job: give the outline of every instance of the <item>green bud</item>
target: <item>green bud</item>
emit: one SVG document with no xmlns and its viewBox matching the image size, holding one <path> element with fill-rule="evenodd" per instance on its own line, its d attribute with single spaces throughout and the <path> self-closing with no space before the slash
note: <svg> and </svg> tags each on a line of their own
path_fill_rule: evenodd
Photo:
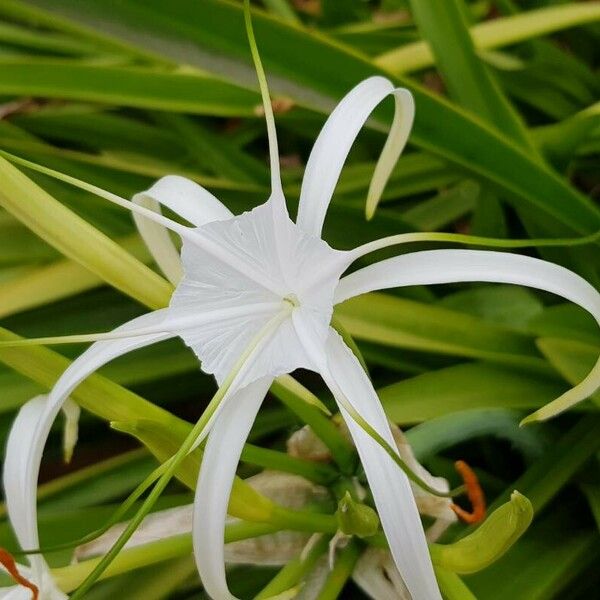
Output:
<svg viewBox="0 0 600 600">
<path fill-rule="evenodd" d="M 376 512 L 370 507 L 354 500 L 347 490 L 344 497 L 339 500 L 336 516 L 339 528 L 344 534 L 362 538 L 372 536 L 378 531 L 379 525 L 379 518 Z"/>
<path fill-rule="evenodd" d="M 527 529 L 533 519 L 533 508 L 531 502 L 517 491 L 513 491 L 509 502 L 502 505 L 497 509 L 472 533 L 453 544 L 446 545 L 430 544 L 431 557 L 434 565 L 455 573 L 464 574 L 480 571 L 499 559 L 519 538 Z"/>
</svg>

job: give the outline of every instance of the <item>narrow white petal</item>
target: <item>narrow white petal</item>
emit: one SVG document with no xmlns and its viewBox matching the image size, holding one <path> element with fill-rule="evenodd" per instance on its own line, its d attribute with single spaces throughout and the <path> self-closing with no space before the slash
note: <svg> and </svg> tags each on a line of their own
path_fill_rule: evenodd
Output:
<svg viewBox="0 0 600 600">
<path fill-rule="evenodd" d="M 417 252 L 387 259 L 354 272 L 341 280 L 336 291 L 335 302 L 339 303 L 349 298 L 374 290 L 404 286 L 464 282 L 494 282 L 521 285 L 554 293 L 580 306 L 592 314 L 600 326 L 600 295 L 596 289 L 580 276 L 561 266 L 532 257 L 500 252 L 452 249 Z M 576 386 L 532 415 L 528 420 L 545 420 L 565 410 L 593 394 L 600 385 L 600 358 L 586 378 Z"/>
<path fill-rule="evenodd" d="M 233 214 L 216 198 L 207 190 L 191 180 L 178 176 L 171 175 L 162 178 L 146 191 L 137 194 L 132 198 L 132 202 L 155 212 L 161 214 L 161 205 L 168 208 L 197 227 L 201 226 L 209 222 L 231 218 Z M 172 283 L 176 285 L 182 276 L 181 259 L 166 227 L 138 213 L 134 213 L 133 218 L 140 233 L 156 262 L 163 272 Z"/>
<path fill-rule="evenodd" d="M 196 489 L 193 525 L 193 541 L 196 564 L 204 586 L 211 599 L 230 600 L 234 598 L 227 587 L 224 564 L 224 529 L 230 493 L 241 451 L 262 402 L 272 382 L 272 378 L 264 377 L 239 391 L 223 406 L 210 434 L 206 446 Z"/>
<path fill-rule="evenodd" d="M 35 446 L 35 434 L 46 405 L 46 396 L 38 396 L 28 402 L 20 409 L 12 426 L 8 439 L 3 469 L 3 481 L 8 515 L 19 544 L 24 548 L 34 548 L 39 547 L 39 539 L 35 515 L 24 509 L 27 497 L 36 496 L 36 485 L 31 483 L 26 476 L 26 465 L 30 454 Z M 40 576 L 40 565 L 42 560 L 40 556 L 31 556 L 30 561 L 36 575 Z"/>
<path fill-rule="evenodd" d="M 20 546 L 25 549 L 38 548 L 39 542 L 35 504 L 37 476 L 32 480 L 26 467 L 37 448 L 37 433 L 45 415 L 47 403 L 47 396 L 38 396 L 28 402 L 20 409 L 9 433 L 3 468 L 3 481 L 8 515 Z M 42 593 L 42 597 L 51 600 L 66 598 L 58 589 L 52 581 L 47 564 L 41 555 L 29 555 L 28 559 L 31 566 L 31 572 L 21 568 L 20 572 L 38 586 Z M 4 598 L 31 598 L 31 592 L 19 585 L 5 591 Z"/>
<path fill-rule="evenodd" d="M 327 365 L 323 366 L 322 375 L 338 401 L 341 413 L 345 420 L 358 450 L 393 557 L 405 583 L 414 598 L 421 600 L 440 600 L 441 598 L 433 570 L 425 536 L 409 480 L 379 445 L 354 421 L 344 408 L 343 398 L 392 446 L 396 446 L 388 422 L 377 395 L 359 362 L 337 333 L 332 330 L 327 345 Z"/>
<path fill-rule="evenodd" d="M 38 547 L 37 526 L 36 487 L 44 447 L 53 422 L 70 394 L 85 378 L 112 359 L 147 345 L 166 339 L 172 335 L 168 333 L 156 333 L 127 339 L 97 342 L 93 345 L 68 367 L 57 382 L 45 401 L 39 399 L 23 407 L 11 432 L 15 437 L 10 456 L 18 455 L 14 460 L 7 455 L 4 478 L 5 486 L 9 486 L 13 498 L 11 518 L 21 544 L 29 548 Z M 141 326 L 154 326 L 163 321 L 166 310 L 161 310 L 139 317 L 118 328 L 117 331 L 134 330 Z M 26 444 L 20 438 L 24 435 L 28 436 Z"/>
<path fill-rule="evenodd" d="M 320 236 L 326 212 L 342 169 L 351 148 L 360 131 L 375 108 L 391 93 L 395 96 L 396 114 L 388 139 L 375 170 L 374 177 L 369 191 L 368 210 L 372 214 L 393 167 L 404 147 L 411 129 L 414 116 L 414 103 L 409 91 L 401 88 L 395 89 L 391 81 L 379 76 L 364 80 L 346 95 L 331 114 L 320 133 L 316 141 L 306 166 L 300 197 L 297 224 L 308 233 Z"/>
<path fill-rule="evenodd" d="M 385 450 L 354 421 L 343 405 L 350 404 L 378 433 L 394 449 L 396 445 L 387 419 L 375 390 L 360 363 L 335 330 L 331 329 L 325 347 L 311 334 L 310 324 L 305 323 L 301 316 L 294 315 L 294 323 L 299 337 L 335 398 L 352 437 L 362 462 L 388 543 L 396 564 L 414 598 L 421 600 L 441 600 L 416 502 L 408 479 L 387 454 Z"/>
</svg>

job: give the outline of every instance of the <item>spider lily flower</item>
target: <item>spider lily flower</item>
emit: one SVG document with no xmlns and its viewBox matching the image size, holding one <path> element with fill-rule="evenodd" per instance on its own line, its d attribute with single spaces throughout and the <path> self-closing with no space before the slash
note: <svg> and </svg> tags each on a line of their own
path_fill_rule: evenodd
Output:
<svg viewBox="0 0 600 600">
<path fill-rule="evenodd" d="M 19 543 L 23 549 L 39 548 L 39 542 L 35 502 L 31 505 L 31 499 L 36 497 L 36 487 L 42 448 L 35 440 L 48 435 L 45 429 L 53 423 L 43 419 L 47 405 L 46 396 L 39 396 L 27 402 L 20 410 L 9 434 L 4 461 L 3 480 L 7 510 L 9 518 Z M 41 555 L 29 555 L 30 567 L 16 566 L 17 570 L 23 581 L 14 587 L 0 589 L 0 598 L 14 600 L 63 600 L 67 598 L 54 582 L 47 564 Z M 70 458 L 77 436 L 77 421 L 79 408 L 70 401 L 64 403 L 66 420 L 65 435 L 65 455 Z M 32 506 L 33 510 L 24 509 L 23 506 Z"/>
<path fill-rule="evenodd" d="M 320 133 L 306 165 L 296 222 L 290 220 L 281 183 L 275 127 L 262 67 L 252 47 L 261 85 L 269 140 L 271 171 L 271 195 L 265 203 L 236 217 L 209 192 L 193 182 L 177 176 L 166 176 L 131 202 L 67 176 L 60 177 L 133 211 L 139 229 L 161 269 L 176 287 L 168 307 L 139 317 L 103 336 L 70 365 L 50 393 L 37 435 L 32 439 L 35 459 L 27 463 L 27 477 L 35 478 L 49 427 L 72 390 L 87 376 L 117 356 L 179 335 L 200 359 L 203 371 L 212 374 L 225 393 L 195 444 L 208 437 L 196 490 L 193 538 L 196 561 L 203 584 L 211 597 L 225 600 L 233 598 L 227 587 L 224 564 L 223 536 L 229 495 L 241 450 L 261 404 L 274 378 L 302 367 L 319 373 L 331 390 L 360 455 L 393 559 L 409 592 L 415 600 L 440 599 L 417 505 L 408 479 L 365 427 L 366 423 L 392 449 L 395 441 L 376 392 L 357 358 L 330 324 L 334 305 L 366 292 L 402 286 L 481 281 L 520 284 L 555 293 L 584 307 L 600 322 L 600 296 L 590 284 L 565 268 L 535 258 L 491 251 L 435 250 L 418 252 L 384 260 L 343 276 L 351 263 L 373 251 L 412 239 L 401 235 L 371 242 L 351 251 L 335 251 L 320 236 L 331 197 L 352 144 L 373 110 L 389 95 L 395 100 L 396 114 L 369 191 L 368 205 L 371 212 L 408 137 L 415 112 L 411 94 L 382 77 L 371 77 L 352 89 L 332 113 Z M 583 382 L 535 414 L 535 418 L 547 418 L 589 396 L 598 387 L 600 361 Z M 23 499 L 22 510 L 35 515 L 34 489 Z M 160 214 L 163 205 L 191 224 L 183 225 Z M 182 237 L 181 254 L 173 247 L 168 229 Z"/>
</svg>

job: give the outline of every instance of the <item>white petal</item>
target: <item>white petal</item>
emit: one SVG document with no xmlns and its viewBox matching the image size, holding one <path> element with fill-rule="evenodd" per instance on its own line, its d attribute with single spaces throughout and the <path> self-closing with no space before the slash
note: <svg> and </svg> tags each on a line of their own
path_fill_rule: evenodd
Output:
<svg viewBox="0 0 600 600">
<path fill-rule="evenodd" d="M 10 435 L 15 435 L 14 448 L 10 455 L 17 453 L 18 457 L 10 461 L 8 452 L 6 461 L 4 481 L 13 498 L 11 518 L 21 545 L 29 547 L 37 547 L 37 521 L 36 488 L 44 446 L 55 418 L 70 394 L 83 379 L 112 359 L 142 347 L 173 336 L 169 333 L 156 333 L 142 336 L 95 343 L 66 369 L 53 388 L 46 401 L 38 400 L 23 407 Z M 166 313 L 166 309 L 144 315 L 118 328 L 117 331 L 135 330 L 141 326 L 155 326 L 162 322 Z M 26 434 L 18 432 L 26 432 L 27 440 L 25 444 L 19 437 Z"/>
<path fill-rule="evenodd" d="M 8 439 L 3 469 L 3 479 L 8 516 L 18 541 L 22 548 L 39 548 L 39 539 L 35 514 L 24 510 L 26 499 L 36 493 L 35 484 L 32 488 L 28 483 L 25 471 L 29 456 L 35 446 L 35 434 L 46 405 L 46 396 L 38 396 L 28 402 L 20 409 L 12 426 Z M 41 556 L 32 555 L 29 560 L 39 577 Z"/>
<path fill-rule="evenodd" d="M 500 252 L 452 249 L 454 250 L 435 250 L 412 253 L 384 260 L 354 272 L 341 280 L 336 291 L 335 302 L 339 303 L 349 298 L 374 290 L 404 286 L 464 282 L 494 282 L 521 285 L 554 293 L 580 306 L 592 314 L 600 325 L 600 295 L 596 289 L 580 276 L 561 266 L 532 257 Z M 552 402 L 538 410 L 528 420 L 542 420 L 552 417 L 593 394 L 600 385 L 600 359 L 586 378 L 576 386 Z"/>
<path fill-rule="evenodd" d="M 414 102 L 409 91 L 402 88 L 395 88 L 390 81 L 377 75 L 363 81 L 346 95 L 331 114 L 320 133 L 316 141 L 306 166 L 300 197 L 297 224 L 308 233 L 320 236 L 326 212 L 347 156 L 358 134 L 377 105 L 392 93 L 395 97 L 396 113 L 388 139 L 376 167 L 368 198 L 368 205 L 370 213 L 374 209 L 392 169 L 404 147 L 411 128 L 414 116 Z"/>
<path fill-rule="evenodd" d="M 195 560 L 204 586 L 209 596 L 215 599 L 229 600 L 234 598 L 227 587 L 224 564 L 224 529 L 230 493 L 241 451 L 262 402 L 273 379 L 265 377 L 247 386 L 234 395 L 223 407 L 213 426 L 205 449 L 196 489 L 193 525 L 193 537 Z"/>
<path fill-rule="evenodd" d="M 171 175 L 162 178 L 146 191 L 137 194 L 132 198 L 132 202 L 160 214 L 162 204 L 197 227 L 201 226 L 209 222 L 231 218 L 233 214 L 216 198 L 208 191 L 191 180 L 178 176 Z M 159 267 L 171 282 L 176 285 L 182 276 L 181 260 L 177 249 L 173 243 L 167 228 L 137 213 L 132 214 L 139 232 Z"/>
<path fill-rule="evenodd" d="M 323 367 L 322 375 L 338 401 L 340 410 L 350 431 L 360 456 L 394 560 L 412 597 L 421 600 L 441 600 L 435 577 L 424 532 L 409 480 L 385 452 L 349 415 L 340 401 L 340 393 L 368 423 L 394 448 L 394 441 L 387 419 L 374 389 L 359 362 L 337 333 L 332 330 L 327 345 L 327 365 Z"/>
<path fill-rule="evenodd" d="M 37 434 L 43 421 L 47 405 L 47 396 L 38 396 L 28 402 L 20 409 L 9 433 L 3 469 L 3 481 L 8 515 L 20 546 L 25 549 L 39 548 L 39 539 L 37 525 L 37 516 L 35 508 L 37 472 L 34 481 L 29 475 L 27 466 L 37 449 Z M 31 566 L 31 572 L 21 568 L 20 572 L 38 586 L 42 592 L 42 598 L 56 599 L 65 598 L 52 581 L 47 564 L 41 555 L 29 555 L 28 559 Z M 5 598 L 31 598 L 31 592 L 19 585 L 6 591 Z"/>
<path fill-rule="evenodd" d="M 347 254 L 333 250 L 324 241 L 306 234 L 269 201 L 251 211 L 228 220 L 207 224 L 199 230 L 204 238 L 239 262 L 236 266 L 217 260 L 190 240 L 184 240 L 182 255 L 185 273 L 171 299 L 170 308 L 178 314 L 196 315 L 211 311 L 277 303 L 282 306 L 284 297 L 296 296 L 304 311 L 310 312 L 322 338 L 326 337 L 331 316 L 334 289 L 349 260 Z M 234 319 L 214 320 L 205 326 L 182 330 L 178 333 L 200 358 L 204 371 L 215 375 L 218 382 L 222 382 L 253 338 L 281 308 L 276 308 L 271 312 Z M 284 322 L 254 365 L 254 380 L 266 375 L 276 376 L 307 365 L 306 357 L 289 322 Z M 334 275 L 316 284 L 325 268 Z"/>
<path fill-rule="evenodd" d="M 397 566 L 414 598 L 421 600 L 441 600 L 417 506 L 408 479 L 387 454 L 385 450 L 354 421 L 343 405 L 350 404 L 393 449 L 395 444 L 387 418 L 375 391 L 360 363 L 335 330 L 331 329 L 325 348 L 311 335 L 310 327 L 295 315 L 294 322 L 298 335 L 335 398 L 360 456 L 389 546 Z"/>
</svg>

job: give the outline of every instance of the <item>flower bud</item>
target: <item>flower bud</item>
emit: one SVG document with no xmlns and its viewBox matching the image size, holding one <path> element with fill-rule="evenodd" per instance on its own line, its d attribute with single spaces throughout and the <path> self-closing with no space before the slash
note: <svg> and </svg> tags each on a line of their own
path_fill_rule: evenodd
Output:
<svg viewBox="0 0 600 600">
<path fill-rule="evenodd" d="M 379 518 L 376 512 L 370 507 L 354 500 L 348 491 L 339 502 L 336 514 L 340 531 L 347 535 L 356 536 L 362 538 L 372 536 L 378 531 L 379 525 Z"/>
</svg>

